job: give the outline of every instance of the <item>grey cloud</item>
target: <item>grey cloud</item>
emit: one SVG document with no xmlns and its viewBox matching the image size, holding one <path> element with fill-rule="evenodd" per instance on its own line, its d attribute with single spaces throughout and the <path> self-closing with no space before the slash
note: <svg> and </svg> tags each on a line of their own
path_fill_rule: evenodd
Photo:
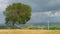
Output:
<svg viewBox="0 0 60 34">
<path fill-rule="evenodd" d="M 32 11 L 35 12 L 43 12 L 50 11 L 54 12 L 60 10 L 60 1 L 59 3 L 60 0 L 9 0 L 9 3 L 18 2 L 20 2 L 31 5 L 32 7 Z"/>
<path fill-rule="evenodd" d="M 32 13 L 32 17 L 30 21 L 28 22 L 33 23 L 37 23 L 44 22 L 48 22 L 49 19 L 50 22 L 54 22 L 57 23 L 55 22 L 59 23 L 60 21 L 60 16 L 55 16 L 51 17 L 46 14 L 48 13 L 42 12 L 37 12 L 35 13 L 36 12 Z"/>
<path fill-rule="evenodd" d="M 48 11 L 56 11 L 60 9 L 60 4 L 59 0 L 48 0 L 50 1 L 47 0 L 43 1 L 45 0 L 40 1 L 42 0 L 39 0 L 35 1 L 35 2 L 37 6 L 33 9 L 35 10 L 32 11 L 36 11 L 40 12 L 41 10 L 41 12 Z"/>
</svg>

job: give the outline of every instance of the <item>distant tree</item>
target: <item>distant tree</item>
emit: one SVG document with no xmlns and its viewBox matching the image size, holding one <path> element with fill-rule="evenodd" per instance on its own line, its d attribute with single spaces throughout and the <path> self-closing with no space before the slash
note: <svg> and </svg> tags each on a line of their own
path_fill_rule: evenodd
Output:
<svg viewBox="0 0 60 34">
<path fill-rule="evenodd" d="M 7 17 L 5 18 L 6 24 L 7 24 L 11 22 L 12 22 L 12 25 L 14 29 L 14 25 L 16 22 L 20 24 L 24 24 L 28 21 L 30 20 L 31 16 L 31 7 L 28 5 L 27 5 L 20 3 L 14 3 L 8 6 L 7 7 L 5 11 L 4 10 L 4 15 Z"/>
</svg>

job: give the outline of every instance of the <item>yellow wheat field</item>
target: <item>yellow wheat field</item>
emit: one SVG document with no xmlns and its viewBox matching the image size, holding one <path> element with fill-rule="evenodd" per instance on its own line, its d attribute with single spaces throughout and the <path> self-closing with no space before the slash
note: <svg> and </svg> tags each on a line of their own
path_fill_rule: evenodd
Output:
<svg viewBox="0 0 60 34">
<path fill-rule="evenodd" d="M 21 30 L 18 29 L 14 30 L 0 30 L 0 34 L 60 34 L 60 30 Z"/>
</svg>

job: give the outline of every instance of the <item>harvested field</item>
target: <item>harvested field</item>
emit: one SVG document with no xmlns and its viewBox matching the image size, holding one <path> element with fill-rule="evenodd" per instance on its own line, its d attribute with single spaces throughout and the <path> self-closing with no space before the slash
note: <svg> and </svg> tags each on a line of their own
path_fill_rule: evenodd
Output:
<svg viewBox="0 0 60 34">
<path fill-rule="evenodd" d="M 0 30 L 0 34 L 60 34 L 60 30 L 21 30 L 18 29 L 14 30 Z"/>
</svg>

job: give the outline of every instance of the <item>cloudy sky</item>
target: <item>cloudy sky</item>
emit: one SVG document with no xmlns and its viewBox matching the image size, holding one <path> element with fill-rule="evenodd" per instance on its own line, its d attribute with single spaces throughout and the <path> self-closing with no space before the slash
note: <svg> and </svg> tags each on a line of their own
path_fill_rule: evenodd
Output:
<svg viewBox="0 0 60 34">
<path fill-rule="evenodd" d="M 13 3 L 18 2 L 30 5 L 32 8 L 32 13 L 31 20 L 28 22 L 32 23 L 45 22 L 47 22 L 49 20 L 51 22 L 60 22 L 60 0 L 0 0 L 0 23 L 4 23 L 5 22 L 4 19 L 5 18 L 3 14 L 3 12 L 8 5 Z"/>
</svg>

